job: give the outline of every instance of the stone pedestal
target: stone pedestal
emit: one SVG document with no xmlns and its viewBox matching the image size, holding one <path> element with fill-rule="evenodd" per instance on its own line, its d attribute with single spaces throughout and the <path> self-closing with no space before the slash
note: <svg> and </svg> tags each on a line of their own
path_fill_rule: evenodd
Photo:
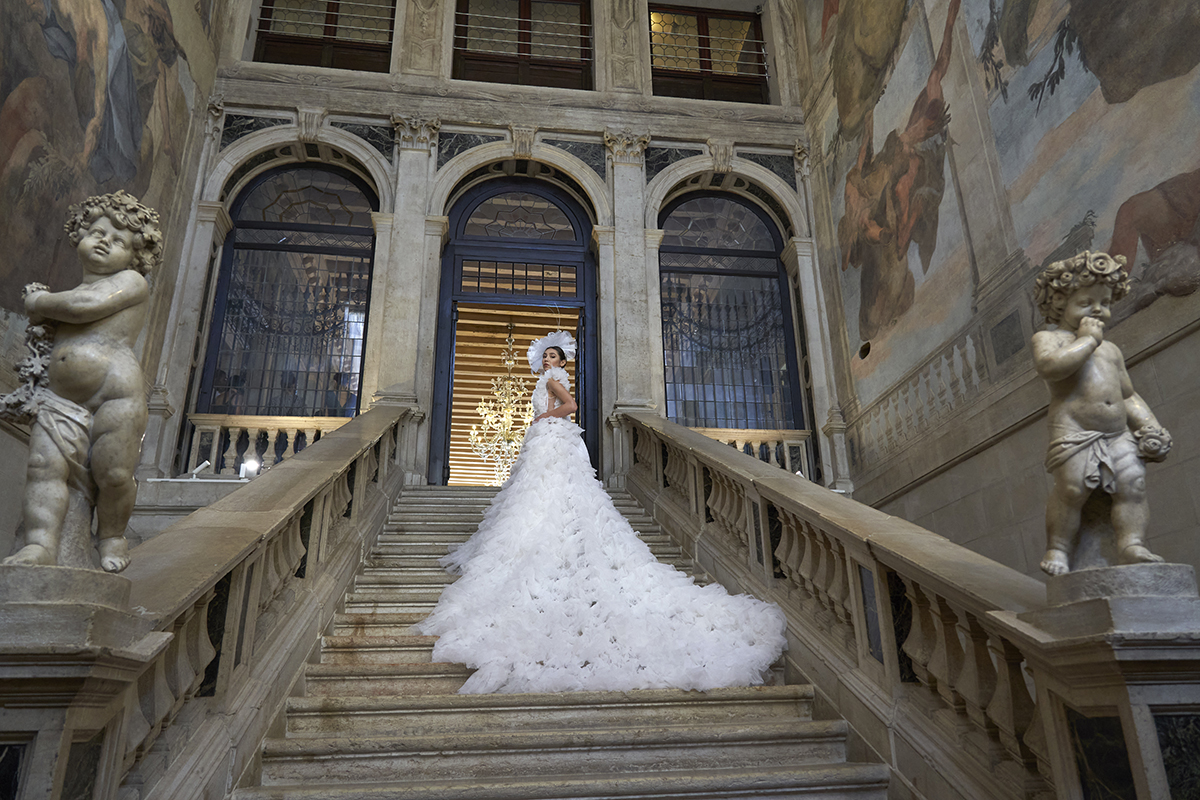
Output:
<svg viewBox="0 0 1200 800">
<path fill-rule="evenodd" d="M 1111 633 L 1140 633 L 1155 634 L 1200 632 L 1200 601 L 1194 569 L 1188 564 L 1139 564 L 1081 570 L 1049 578 L 1046 585 L 1048 608 L 1019 614 L 1018 618 L 1058 638 L 1072 638 Z"/>
<path fill-rule="evenodd" d="M 0 734 L 11 757 L 20 759 L 18 797 L 50 800 L 113 797 L 120 779 L 125 755 L 127 721 L 137 715 L 137 680 L 170 640 L 172 634 L 147 630 L 141 619 L 129 610 L 130 580 L 95 570 L 50 566 L 0 566 Z"/>
<path fill-rule="evenodd" d="M 1016 614 L 1013 621 L 1028 634 L 1033 656 L 1026 664 L 1034 679 L 1048 750 L 1055 774 L 1066 783 L 1056 786 L 1060 797 L 1107 796 L 1167 799 L 1185 787 L 1180 766 L 1191 768 L 1195 752 L 1190 742 L 1183 756 L 1171 737 L 1176 729 L 1191 731 L 1198 720 L 1194 711 L 1200 704 L 1200 601 L 1194 569 L 1189 565 L 1157 563 L 1083 569 L 1047 580 L 1047 608 Z"/>
</svg>

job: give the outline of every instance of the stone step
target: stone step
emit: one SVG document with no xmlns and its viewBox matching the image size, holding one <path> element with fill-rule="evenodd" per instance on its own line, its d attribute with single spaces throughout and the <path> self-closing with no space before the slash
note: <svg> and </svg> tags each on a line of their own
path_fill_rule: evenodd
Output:
<svg viewBox="0 0 1200 800">
<path fill-rule="evenodd" d="M 347 612 L 358 614 L 381 613 L 389 614 L 398 613 L 414 613 L 426 616 L 432 611 L 436 603 L 432 602 L 401 600 L 390 600 L 379 598 L 358 598 L 348 595 L 345 602 L 345 608 Z"/>
<path fill-rule="evenodd" d="M 670 689 L 640 690 L 625 692 L 582 692 L 530 694 L 453 695 L 420 697 L 332 698 L 293 697 L 287 701 L 287 736 L 396 736 L 473 731 L 521 731 L 564 728 L 589 729 L 618 726 L 713 723 L 754 720 L 811 719 L 813 688 L 807 686 L 773 686 L 690 692 Z"/>
<path fill-rule="evenodd" d="M 456 536 L 461 536 L 463 540 L 473 534 L 478 527 L 478 523 L 473 524 L 453 521 L 444 521 L 422 522 L 404 520 L 400 522 L 388 523 L 384 528 L 380 536 L 381 539 L 388 536 L 404 535 L 435 536 L 439 535 Z"/>
<path fill-rule="evenodd" d="M 440 662 L 371 665 L 307 664 L 305 675 L 305 692 L 308 697 L 382 697 L 440 695 L 456 693 L 473 671 L 463 665 Z"/>
<path fill-rule="evenodd" d="M 408 800 L 672 800 L 752 800 L 759 798 L 774 800 L 886 800 L 889 772 L 885 764 L 833 764 L 805 767 L 784 767 L 768 769 L 703 769 L 684 772 L 646 772 L 623 775 L 587 774 L 557 777 L 550 779 L 473 777 L 439 781 L 391 781 L 379 783 L 355 783 L 288 785 L 235 789 L 231 800 L 395 800 L 400 797 Z"/>
<path fill-rule="evenodd" d="M 480 773 L 495 777 L 570 775 L 655 770 L 774 767 L 844 762 L 847 725 L 844 721 L 785 720 L 767 722 L 645 726 L 622 728 L 480 732 L 405 736 L 304 738 L 267 740 L 262 754 L 262 781 L 264 785 L 318 781 L 382 781 L 403 775 L 410 780 L 441 780 Z"/>
<path fill-rule="evenodd" d="M 355 588 L 363 588 L 367 586 L 409 585 L 444 586 L 454 582 L 458 576 L 449 574 L 434 562 L 435 566 L 427 568 L 415 567 L 394 567 L 373 566 L 364 568 L 355 581 Z"/>
<path fill-rule="evenodd" d="M 424 619 L 427 614 L 422 613 L 370 613 L 366 614 L 340 613 L 336 614 L 330 631 L 331 635 L 351 636 L 355 635 L 378 636 L 398 636 L 411 635 L 409 631 L 412 625 Z"/>
<path fill-rule="evenodd" d="M 352 634 L 348 635 L 330 635 L 322 637 L 320 663 L 349 665 L 370 664 L 432 663 L 432 650 L 437 637 L 408 635 L 394 636 Z"/>
</svg>

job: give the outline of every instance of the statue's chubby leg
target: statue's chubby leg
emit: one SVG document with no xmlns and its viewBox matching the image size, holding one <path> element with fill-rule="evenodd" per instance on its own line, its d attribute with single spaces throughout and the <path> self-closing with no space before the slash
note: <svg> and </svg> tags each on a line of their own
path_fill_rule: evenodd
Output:
<svg viewBox="0 0 1200 800">
<path fill-rule="evenodd" d="M 68 508 L 70 467 L 55 442 L 41 426 L 34 424 L 31 430 L 23 510 L 27 544 L 18 552 L 4 560 L 4 564 L 56 565 L 58 561 L 59 545 L 63 522 Z"/>
<path fill-rule="evenodd" d="M 92 429 L 91 470 L 97 489 L 96 513 L 98 545 L 102 569 L 118 573 L 128 565 L 127 544 L 124 534 L 136 500 L 137 486 L 134 475 L 147 418 L 146 406 L 140 397 L 111 400 L 101 405 L 95 412 Z"/>
<path fill-rule="evenodd" d="M 1152 553 L 1145 545 L 1145 536 L 1149 521 L 1149 513 L 1145 485 L 1145 466 L 1134 450 L 1119 457 L 1114 468 L 1117 481 L 1117 491 L 1113 497 L 1112 522 L 1116 537 L 1116 545 L 1120 564 L 1153 563 L 1163 562 L 1163 558 Z"/>
<path fill-rule="evenodd" d="M 1047 549 L 1039 568 L 1048 575 L 1062 575 L 1070 570 L 1070 553 L 1074 550 L 1079 533 L 1082 509 L 1091 491 L 1083 481 L 1083 459 L 1070 459 L 1053 472 L 1054 483 L 1047 500 L 1046 517 Z"/>
</svg>

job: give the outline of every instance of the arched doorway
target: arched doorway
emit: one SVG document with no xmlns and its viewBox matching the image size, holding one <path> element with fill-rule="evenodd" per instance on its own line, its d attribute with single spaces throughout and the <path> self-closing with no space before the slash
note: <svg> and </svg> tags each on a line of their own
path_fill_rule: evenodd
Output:
<svg viewBox="0 0 1200 800">
<path fill-rule="evenodd" d="M 227 237 L 217 281 L 209 338 L 196 406 L 199 413 L 295 417 L 352 416 L 357 413 L 374 250 L 374 234 L 370 213 L 379 208 L 375 193 L 363 180 L 348 171 L 325 165 L 290 165 L 267 171 L 254 179 L 231 204 L 232 229 Z"/>
<path fill-rule="evenodd" d="M 780 256 L 783 238 L 769 215 L 748 199 L 732 194 L 693 191 L 673 199 L 660 213 L 659 224 L 664 233 L 659 250 L 666 416 L 674 422 L 694 428 L 768 431 L 809 430 L 813 428 L 807 382 L 801 370 L 803 338 L 796 334 L 788 277 Z M 819 459 L 810 436 L 799 459 L 804 475 L 819 480 Z M 796 463 L 789 453 L 787 462 Z"/>
<path fill-rule="evenodd" d="M 530 341 L 560 327 L 573 333 L 580 342 L 579 357 L 570 367 L 579 411 L 576 415 L 594 464 L 598 463 L 599 415 L 596 322 L 596 276 L 590 249 L 592 221 L 578 202 L 562 189 L 540 180 L 513 177 L 489 181 L 470 188 L 455 202 L 450 212 L 450 238 L 443 255 L 428 477 L 429 483 L 487 483 L 482 462 L 473 457 L 467 438 L 472 424 L 480 424 L 474 410 L 480 399 L 490 396 L 490 377 L 505 374 L 500 355 L 510 329 L 516 342 L 517 360 L 511 374 L 527 377 L 530 390 L 534 383 L 524 357 Z"/>
</svg>

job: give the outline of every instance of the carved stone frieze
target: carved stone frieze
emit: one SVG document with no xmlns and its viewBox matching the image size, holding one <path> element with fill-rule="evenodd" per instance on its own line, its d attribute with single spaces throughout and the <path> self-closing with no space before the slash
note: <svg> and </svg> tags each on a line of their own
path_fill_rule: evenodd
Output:
<svg viewBox="0 0 1200 800">
<path fill-rule="evenodd" d="M 427 119 L 407 117 L 396 114 L 392 114 L 392 123 L 398 137 L 400 150 L 418 150 L 430 152 L 441 124 L 437 117 Z"/>
<path fill-rule="evenodd" d="M 619 131 L 609 130 L 604 131 L 604 141 L 612 155 L 614 163 L 641 166 L 644 152 L 650 140 L 649 133 L 636 134 L 629 128 L 625 128 Z"/>
</svg>

